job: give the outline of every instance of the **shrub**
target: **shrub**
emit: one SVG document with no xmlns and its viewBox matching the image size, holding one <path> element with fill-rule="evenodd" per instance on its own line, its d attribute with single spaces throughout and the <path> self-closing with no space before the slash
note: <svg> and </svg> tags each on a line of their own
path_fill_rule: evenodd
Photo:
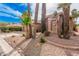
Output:
<svg viewBox="0 0 79 59">
<path fill-rule="evenodd" d="M 45 36 L 49 36 L 50 34 L 50 32 L 49 31 L 45 31 L 44 34 Z"/>
<path fill-rule="evenodd" d="M 46 42 L 44 38 L 42 37 L 41 36 L 40 43 L 45 43 Z"/>
<path fill-rule="evenodd" d="M 74 25 L 77 26 L 79 26 L 79 24 Z"/>
<path fill-rule="evenodd" d="M 13 34 L 12 37 L 15 37 Z"/>
<path fill-rule="evenodd" d="M 0 27 L 1 31 L 5 32 L 8 31 L 6 32 L 13 31 L 22 31 L 22 27 Z"/>
<path fill-rule="evenodd" d="M 9 30 L 4 31 L 8 33 L 11 31 Z"/>
<path fill-rule="evenodd" d="M 5 30 L 7 29 L 4 27 L 0 27 L 0 28 L 2 32 L 7 32 Z"/>
<path fill-rule="evenodd" d="M 25 35 L 26 34 L 22 34 L 23 38 Z"/>
<path fill-rule="evenodd" d="M 22 28 L 20 27 L 10 27 L 9 30 L 14 31 L 22 31 Z"/>
</svg>

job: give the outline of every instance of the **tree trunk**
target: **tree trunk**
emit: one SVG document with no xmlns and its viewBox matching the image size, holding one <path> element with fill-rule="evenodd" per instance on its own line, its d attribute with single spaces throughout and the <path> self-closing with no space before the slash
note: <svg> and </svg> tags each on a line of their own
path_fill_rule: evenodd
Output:
<svg viewBox="0 0 79 59">
<path fill-rule="evenodd" d="M 53 23 L 52 25 L 53 21 L 51 21 L 51 30 L 52 32 L 52 27 Z"/>
<path fill-rule="evenodd" d="M 46 31 L 48 31 L 48 17 L 45 19 L 46 23 Z"/>
<path fill-rule="evenodd" d="M 33 34 L 34 33 L 33 37 L 35 40 L 36 36 L 36 27 L 37 23 L 38 15 L 39 3 L 36 3 L 35 12 L 34 23 L 34 30 Z"/>
<path fill-rule="evenodd" d="M 74 27 L 74 25 L 73 18 L 70 18 L 69 22 L 70 34 L 73 35 Z"/>
<path fill-rule="evenodd" d="M 70 10 L 70 6 L 67 6 L 63 8 L 64 14 L 64 38 L 68 39 L 70 37 L 69 33 L 70 35 L 69 30 L 69 18 Z"/>
<path fill-rule="evenodd" d="M 34 20 L 36 21 L 33 22 L 37 23 L 38 15 L 39 3 L 36 3 L 35 12 L 35 16 Z"/>
<path fill-rule="evenodd" d="M 30 39 L 32 36 L 32 26 L 33 25 L 29 24 L 29 33 L 30 31 L 29 35 Z M 28 3 L 28 12 L 29 18 L 31 16 L 30 11 L 30 3 Z"/>
<path fill-rule="evenodd" d="M 28 31 L 28 26 L 29 25 L 25 26 L 25 33 L 26 31 L 25 35 L 25 39 L 29 38 L 29 37 L 28 33 L 29 35 Z"/>
<path fill-rule="evenodd" d="M 62 36 L 60 36 L 64 34 L 64 18 L 63 14 L 61 14 L 58 16 L 57 25 L 57 33 L 60 38 L 62 38 Z"/>
<path fill-rule="evenodd" d="M 42 13 L 41 24 L 41 31 L 43 34 L 46 30 L 46 25 L 45 21 L 46 13 L 46 4 L 44 2 L 42 5 Z"/>
</svg>

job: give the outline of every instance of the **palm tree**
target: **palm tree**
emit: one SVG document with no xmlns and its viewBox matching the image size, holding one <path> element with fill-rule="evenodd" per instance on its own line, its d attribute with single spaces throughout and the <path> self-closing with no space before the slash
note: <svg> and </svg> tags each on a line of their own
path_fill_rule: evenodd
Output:
<svg viewBox="0 0 79 59">
<path fill-rule="evenodd" d="M 39 3 L 36 3 L 35 12 L 34 23 L 35 25 L 34 26 L 35 26 L 34 29 L 34 33 L 33 37 L 35 40 L 36 36 L 36 28 L 35 24 L 36 26 L 37 24 L 38 15 Z"/>
<path fill-rule="evenodd" d="M 74 9 L 71 11 L 71 15 L 73 19 L 73 20 L 76 19 L 76 22 L 75 20 L 73 24 L 74 24 L 73 28 L 74 27 L 75 30 L 76 28 L 75 29 L 75 24 L 77 21 L 78 16 L 79 18 L 79 11 L 76 10 L 78 9 Z"/>
<path fill-rule="evenodd" d="M 45 18 L 46 16 L 46 3 L 42 3 L 42 12 L 41 23 L 41 31 L 43 34 L 46 30 Z"/>
<path fill-rule="evenodd" d="M 31 39 L 32 36 L 32 26 L 33 25 L 29 24 L 29 33 L 30 31 L 29 35 Z M 30 3 L 26 4 L 28 5 L 28 16 L 30 17 L 31 16 L 30 7 Z"/>
<path fill-rule="evenodd" d="M 28 33 L 29 35 L 28 31 L 29 33 L 28 28 L 29 24 L 31 24 L 31 19 L 28 15 L 28 12 L 24 12 L 21 17 L 22 21 L 21 19 L 23 25 L 26 25 L 24 26 L 26 34 L 25 38 L 29 38 L 29 36 Z"/>
<path fill-rule="evenodd" d="M 77 18 L 79 17 L 79 11 L 76 10 L 78 9 L 73 9 L 71 12 L 72 15 L 71 16 L 75 19 L 76 19 L 77 22 Z"/>
<path fill-rule="evenodd" d="M 58 5 L 58 9 L 62 8 L 63 12 L 64 16 L 63 14 L 64 20 L 63 19 L 64 23 L 64 25 L 63 23 L 64 29 L 61 30 L 64 30 L 63 37 L 67 39 L 70 37 L 69 32 L 69 19 L 70 9 L 70 5 L 72 4 L 68 3 L 62 3 Z"/>
</svg>

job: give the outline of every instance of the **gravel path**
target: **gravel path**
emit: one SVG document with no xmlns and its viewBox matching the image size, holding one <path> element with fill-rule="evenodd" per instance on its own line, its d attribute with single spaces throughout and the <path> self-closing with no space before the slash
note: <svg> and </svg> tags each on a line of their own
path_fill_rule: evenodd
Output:
<svg viewBox="0 0 79 59">
<path fill-rule="evenodd" d="M 2 38 L 0 38 L 0 45 L 3 50 L 4 54 L 6 54 L 6 55 L 12 50 L 14 49 Z M 10 55 L 17 56 L 15 55 L 20 56 L 20 54 L 16 51 L 15 51 Z"/>
<path fill-rule="evenodd" d="M 11 33 L 2 33 L 4 34 L 0 34 L 0 45 L 2 49 L 4 54 L 6 55 L 13 56 L 20 56 L 22 54 L 18 53 L 19 49 L 20 51 L 21 49 L 20 50 L 18 46 L 20 46 L 22 44 L 18 43 L 20 44 L 16 46 L 14 49 L 11 45 L 10 45 L 8 41 L 7 41 L 4 39 L 10 37 L 14 35 L 15 36 L 21 36 L 23 34 Z M 26 42 L 27 41 L 23 41 L 27 43 L 26 44 L 25 47 L 27 45 L 30 40 L 29 40 Z M 23 46 L 24 45 L 22 45 L 22 46 Z M 16 48 L 17 48 L 17 49 L 16 50 Z"/>
<path fill-rule="evenodd" d="M 40 53 L 42 46 L 39 41 L 41 40 L 37 39 L 32 39 L 25 48 L 24 51 L 24 55 L 27 56 L 39 56 L 40 54 Z"/>
<path fill-rule="evenodd" d="M 75 50 L 62 48 L 54 45 L 47 42 L 43 44 L 40 44 L 40 40 L 39 39 L 33 40 L 35 39 L 30 39 L 29 41 L 28 39 L 26 43 L 26 41 L 19 47 L 23 50 L 23 54 L 26 56 L 79 56 L 79 50 Z M 6 33 L 5 35 L 0 35 L 0 43 L 1 49 L 2 49 L 4 54 L 6 54 L 10 52 L 11 52 L 10 56 L 11 55 L 12 56 L 20 56 L 20 54 L 16 51 L 15 50 L 12 52 L 11 51 L 14 49 L 2 38 L 5 38 Z M 55 36 L 53 37 L 57 40 Z M 7 37 L 9 36 L 8 34 Z M 63 39 L 62 41 L 64 42 Z M 50 38 L 49 40 L 51 40 Z M 14 34 L 13 33 L 13 35 L 14 35 Z M 77 40 L 78 40 L 78 39 L 77 38 Z M 69 42 L 70 42 L 70 41 L 69 40 Z M 67 42 L 66 41 L 66 43 L 67 43 Z M 77 41 L 77 43 L 78 43 L 78 42 Z"/>
</svg>

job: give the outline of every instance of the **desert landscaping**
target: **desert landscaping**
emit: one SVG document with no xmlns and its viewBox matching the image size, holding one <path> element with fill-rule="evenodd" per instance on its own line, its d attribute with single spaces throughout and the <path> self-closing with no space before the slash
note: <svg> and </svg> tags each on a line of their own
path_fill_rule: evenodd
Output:
<svg viewBox="0 0 79 59">
<path fill-rule="evenodd" d="M 51 3 L 51 5 L 47 3 L 41 3 L 43 4 L 37 3 L 3 3 L 1 5 L 0 3 L 1 8 L 0 13 L 1 13 L 0 16 L 0 56 L 79 56 L 79 50 L 78 52 L 79 46 L 79 20 L 78 22 L 79 18 L 79 10 L 76 6 L 79 5 L 79 4 L 75 3 L 77 4 L 71 3 L 54 3 L 56 4 Z M 74 9 L 73 6 L 74 6 L 76 7 Z M 53 5 L 55 6 L 52 6 Z"/>
</svg>

